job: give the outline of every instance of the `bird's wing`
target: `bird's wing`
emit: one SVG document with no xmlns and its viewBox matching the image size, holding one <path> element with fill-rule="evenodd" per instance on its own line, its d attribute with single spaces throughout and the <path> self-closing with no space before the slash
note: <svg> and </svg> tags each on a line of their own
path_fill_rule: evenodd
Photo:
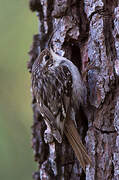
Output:
<svg viewBox="0 0 119 180">
<path fill-rule="evenodd" d="M 54 121 L 55 123 L 55 118 L 50 110 L 49 110 L 43 103 L 41 107 L 39 103 L 37 103 L 37 106 L 40 112 L 46 120 L 50 127 L 52 131 L 52 134 L 59 143 L 62 143 L 62 137 L 59 131 L 55 125 Z"/>
<path fill-rule="evenodd" d="M 34 81 L 32 87 L 33 85 L 33 90 L 35 94 L 37 101 L 39 105 L 39 109 L 41 113 L 47 121 L 50 127 L 54 137 L 57 141 L 61 143 L 62 141 L 62 136 L 64 127 L 64 123 L 66 116 L 67 110 L 70 103 L 71 92 L 72 88 L 72 78 L 70 72 L 66 66 L 60 65 L 62 66 L 57 66 L 56 68 L 52 69 L 49 70 L 44 73 L 40 74 L 37 81 Z"/>
</svg>

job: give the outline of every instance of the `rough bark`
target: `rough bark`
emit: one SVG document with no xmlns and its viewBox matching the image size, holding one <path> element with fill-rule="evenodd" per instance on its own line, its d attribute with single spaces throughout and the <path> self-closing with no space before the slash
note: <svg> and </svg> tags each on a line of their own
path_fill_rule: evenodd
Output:
<svg viewBox="0 0 119 180">
<path fill-rule="evenodd" d="M 65 137 L 62 145 L 55 142 L 55 147 L 50 148 L 47 144 L 45 144 L 43 135 L 46 128 L 45 124 L 42 118 L 39 114 L 35 105 L 35 100 L 33 96 L 32 104 L 34 115 L 34 120 L 32 128 L 33 137 L 32 141 L 33 145 L 35 159 L 38 163 L 38 171 L 33 174 L 34 180 L 45 179 L 63 179 L 70 180 L 68 179 L 89 180 L 119 180 L 119 83 L 118 79 L 119 75 L 119 1 L 117 0 L 48 0 L 30 0 L 30 7 L 32 11 L 37 11 L 37 15 L 39 19 L 39 34 L 34 36 L 33 44 L 29 53 L 30 55 L 30 60 L 27 67 L 30 69 L 38 54 L 45 48 L 53 31 L 52 45 L 55 52 L 70 59 L 79 69 L 83 75 L 88 63 L 93 63 L 93 68 L 89 70 L 85 76 L 85 82 L 87 83 L 88 95 L 88 110 L 85 111 L 86 117 L 84 115 L 80 115 L 79 120 L 83 119 L 83 123 L 78 125 L 78 129 L 82 136 L 83 141 L 92 160 L 92 167 L 87 167 L 85 175 L 80 166 L 80 165 L 74 155 L 73 151 Z M 83 133 L 80 132 L 83 128 Z"/>
</svg>

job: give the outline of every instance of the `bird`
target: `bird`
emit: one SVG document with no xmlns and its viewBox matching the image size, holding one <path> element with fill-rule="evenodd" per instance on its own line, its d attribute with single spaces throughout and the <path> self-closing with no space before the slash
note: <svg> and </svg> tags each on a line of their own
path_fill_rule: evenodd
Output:
<svg viewBox="0 0 119 180">
<path fill-rule="evenodd" d="M 64 133 L 67 138 L 74 151 L 75 154 L 80 163 L 80 164 L 83 169 L 85 173 L 86 170 L 86 165 L 91 164 L 91 160 L 80 138 L 80 136 L 77 130 L 77 126 L 75 118 L 75 115 L 80 106 L 84 104 L 86 100 L 87 92 L 86 87 L 83 81 L 80 73 L 77 67 L 68 59 L 55 53 L 52 48 L 45 48 L 39 55 L 32 66 L 31 76 L 32 82 L 32 91 L 37 103 L 39 111 L 43 117 L 46 124 L 50 130 L 53 137 L 58 143 L 62 143 Z"/>
</svg>

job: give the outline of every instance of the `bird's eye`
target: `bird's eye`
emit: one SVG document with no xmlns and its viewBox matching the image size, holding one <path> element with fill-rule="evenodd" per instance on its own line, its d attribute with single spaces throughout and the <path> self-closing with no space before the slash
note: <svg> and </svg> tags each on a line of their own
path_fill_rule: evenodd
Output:
<svg viewBox="0 0 119 180">
<path fill-rule="evenodd" d="M 46 55 L 45 58 L 46 62 L 49 58 L 50 60 L 50 56 L 48 55 Z"/>
</svg>

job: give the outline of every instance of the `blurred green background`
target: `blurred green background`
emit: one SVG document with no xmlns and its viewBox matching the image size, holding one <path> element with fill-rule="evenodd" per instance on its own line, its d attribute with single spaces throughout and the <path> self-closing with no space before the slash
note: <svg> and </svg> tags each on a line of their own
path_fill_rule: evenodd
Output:
<svg viewBox="0 0 119 180">
<path fill-rule="evenodd" d="M 29 11 L 28 4 L 28 0 L 11 0 L 13 1 L 5 0 L 0 0 L 0 180 L 32 180 L 32 172 L 36 169 L 36 165 L 33 161 L 33 152 L 31 148 L 31 130 L 30 128 L 32 124 L 32 110 L 30 104 L 31 104 L 30 83 L 30 76 L 27 70 L 26 65 L 27 60 L 28 62 L 29 57 L 27 53 L 29 50 L 32 40 L 33 34 L 37 34 L 37 19 L 33 13 Z"/>
</svg>

